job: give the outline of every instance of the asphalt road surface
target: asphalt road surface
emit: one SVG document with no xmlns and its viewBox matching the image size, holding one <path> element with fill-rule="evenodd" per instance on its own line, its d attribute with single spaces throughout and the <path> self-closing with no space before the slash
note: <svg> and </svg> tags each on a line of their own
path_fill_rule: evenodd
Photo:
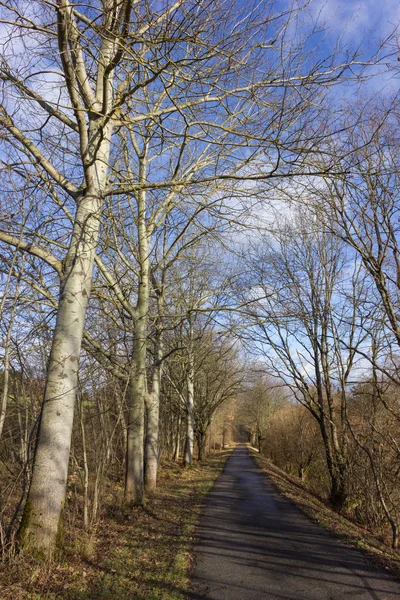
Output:
<svg viewBox="0 0 400 600">
<path fill-rule="evenodd" d="M 208 498 L 198 531 L 199 539 L 196 549 L 196 563 L 193 574 L 191 590 L 188 595 L 189 599 L 230 600 L 338 600 L 344 599 L 369 600 L 400 600 L 400 584 L 388 574 L 366 562 L 361 552 L 336 540 L 326 531 L 310 521 L 296 506 L 279 494 L 249 455 L 247 448 L 239 447 L 234 450 Z"/>
</svg>

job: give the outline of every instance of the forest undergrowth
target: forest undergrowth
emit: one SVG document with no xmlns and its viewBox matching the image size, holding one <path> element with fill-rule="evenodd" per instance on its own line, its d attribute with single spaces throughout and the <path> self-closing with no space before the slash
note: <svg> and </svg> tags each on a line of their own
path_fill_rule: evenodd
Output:
<svg viewBox="0 0 400 600">
<path fill-rule="evenodd" d="M 74 498 L 67 508 L 65 518 L 67 522 L 64 547 L 53 560 L 41 561 L 24 555 L 16 556 L 0 566 L 0 600 L 116 600 L 183 600 L 188 584 L 188 577 L 192 560 L 191 549 L 202 503 L 224 465 L 230 451 L 226 450 L 209 456 L 205 461 L 187 469 L 171 461 L 163 461 L 160 471 L 159 487 L 156 493 L 150 495 L 142 506 L 129 509 L 105 502 L 98 523 L 90 531 L 84 532 L 80 520 L 72 516 L 80 498 Z M 119 491 L 122 497 L 122 483 L 117 485 L 110 481 L 107 497 L 111 500 Z"/>
</svg>

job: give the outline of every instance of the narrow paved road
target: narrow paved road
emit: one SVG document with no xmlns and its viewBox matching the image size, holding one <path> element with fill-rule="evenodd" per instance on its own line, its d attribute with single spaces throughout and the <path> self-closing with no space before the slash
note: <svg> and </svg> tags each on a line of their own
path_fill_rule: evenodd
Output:
<svg viewBox="0 0 400 600">
<path fill-rule="evenodd" d="M 199 542 L 195 549 L 197 558 L 189 598 L 214 600 L 337 600 L 353 598 L 360 600 L 400 600 L 400 584 L 383 571 L 366 563 L 362 553 L 337 541 L 324 530 L 307 519 L 300 510 L 278 493 L 249 455 L 246 447 L 240 447 L 234 450 L 210 495 L 199 527 Z"/>
</svg>

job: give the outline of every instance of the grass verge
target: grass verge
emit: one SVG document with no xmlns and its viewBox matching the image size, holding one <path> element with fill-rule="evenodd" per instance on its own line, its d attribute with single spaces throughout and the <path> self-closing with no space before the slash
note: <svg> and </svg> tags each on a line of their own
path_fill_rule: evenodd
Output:
<svg viewBox="0 0 400 600">
<path fill-rule="evenodd" d="M 256 462 L 268 476 L 277 489 L 286 497 L 296 504 L 312 521 L 327 529 L 330 533 L 344 542 L 357 547 L 364 552 L 366 559 L 373 563 L 378 565 L 400 578 L 400 552 L 391 550 L 388 546 L 378 539 L 369 531 L 363 528 L 347 518 L 333 511 L 324 501 L 308 490 L 304 482 L 295 476 L 288 474 L 277 467 L 251 447 L 249 449 Z"/>
<path fill-rule="evenodd" d="M 71 534 L 60 559 L 46 564 L 26 557 L 19 557 L 0 567 L 0 600 L 183 600 L 188 586 L 188 577 L 191 561 L 191 546 L 201 507 L 205 497 L 225 464 L 230 451 L 223 451 L 216 454 L 190 469 L 184 469 L 172 462 L 164 463 L 160 473 L 158 492 L 147 498 L 144 506 L 128 510 L 110 504 L 95 530 L 87 534 L 78 529 Z"/>
</svg>

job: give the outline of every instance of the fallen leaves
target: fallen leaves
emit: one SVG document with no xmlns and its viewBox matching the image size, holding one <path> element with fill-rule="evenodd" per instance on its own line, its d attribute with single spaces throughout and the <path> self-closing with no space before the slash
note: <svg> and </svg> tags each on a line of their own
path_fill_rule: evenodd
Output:
<svg viewBox="0 0 400 600">
<path fill-rule="evenodd" d="M 0 600 L 94 600 L 133 600 L 182 600 L 187 589 L 191 555 L 190 551 L 201 506 L 204 498 L 224 464 L 230 452 L 220 452 L 193 469 L 183 469 L 174 462 L 165 462 L 161 470 L 158 491 L 147 499 L 143 507 L 127 510 L 113 503 L 105 507 L 101 519 L 94 531 L 87 533 L 77 526 L 69 531 L 67 539 L 68 545 L 58 562 L 45 565 L 37 561 L 17 559 L 0 572 Z M 116 482 L 109 482 L 110 498 L 115 496 Z M 90 553 L 84 549 L 90 544 Z"/>
</svg>

